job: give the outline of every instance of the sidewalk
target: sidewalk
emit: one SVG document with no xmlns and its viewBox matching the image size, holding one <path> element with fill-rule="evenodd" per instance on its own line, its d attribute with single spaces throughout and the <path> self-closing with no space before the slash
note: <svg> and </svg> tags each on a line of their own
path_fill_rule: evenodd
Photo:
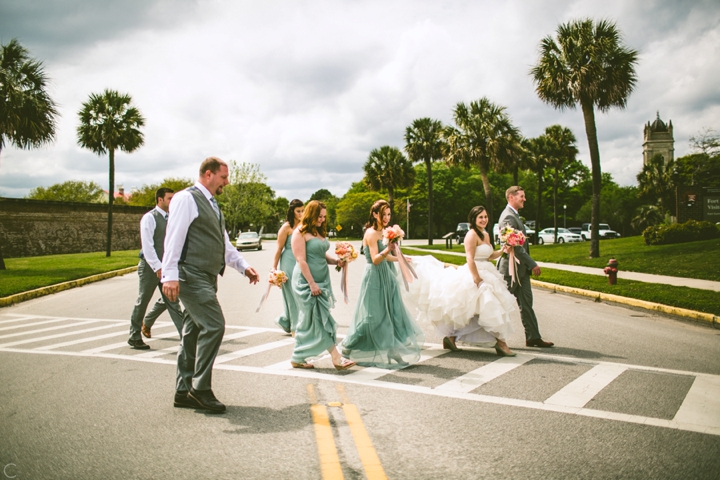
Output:
<svg viewBox="0 0 720 480">
<path fill-rule="evenodd" d="M 619 271 L 618 278 L 650 283 L 671 285 L 674 286 L 683 286 L 693 288 L 720 292 L 720 282 L 706 280 L 649 274 L 635 272 Z M 605 275 L 602 268 L 589 267 L 541 262 L 537 264 L 542 268 L 548 268 L 579 273 L 604 276 Z M 435 241 L 439 247 L 437 250 L 427 250 L 423 249 L 423 251 L 447 255 L 460 256 L 464 257 L 465 255 L 461 253 L 448 251 L 444 249 L 444 240 Z M 427 245 L 427 240 L 403 241 L 408 250 L 412 250 L 412 245 Z"/>
</svg>

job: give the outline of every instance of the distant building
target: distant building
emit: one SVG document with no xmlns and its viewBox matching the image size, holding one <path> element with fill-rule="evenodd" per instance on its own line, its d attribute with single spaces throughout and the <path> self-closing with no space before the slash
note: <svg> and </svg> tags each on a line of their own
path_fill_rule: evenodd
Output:
<svg viewBox="0 0 720 480">
<path fill-rule="evenodd" d="M 672 120 L 667 125 L 661 120 L 658 111 L 656 120 L 651 124 L 649 121 L 644 128 L 643 162 L 646 166 L 652 158 L 657 154 L 661 155 L 666 163 L 670 161 L 674 160 L 674 141 Z"/>
<path fill-rule="evenodd" d="M 133 193 L 126 193 L 123 185 L 118 185 L 116 191 L 114 191 L 114 199 L 119 199 L 122 201 L 127 202 L 132 194 Z M 103 190 L 104 194 L 104 201 L 109 201 L 109 194 L 108 190 Z"/>
</svg>

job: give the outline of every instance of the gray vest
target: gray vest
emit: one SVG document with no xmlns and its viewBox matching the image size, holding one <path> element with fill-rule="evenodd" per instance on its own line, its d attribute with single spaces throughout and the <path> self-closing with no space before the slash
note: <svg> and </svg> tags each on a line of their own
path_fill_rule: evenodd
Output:
<svg viewBox="0 0 720 480">
<path fill-rule="evenodd" d="M 189 226 L 179 263 L 191 265 L 208 273 L 213 276 L 222 275 L 225 267 L 225 241 L 224 237 L 225 227 L 225 220 L 221 211 L 219 220 L 206 196 L 197 187 L 191 187 L 187 189 L 192 195 L 197 205 L 198 211 L 198 216 Z"/>
<path fill-rule="evenodd" d="M 158 259 L 162 261 L 164 253 L 164 242 L 166 231 L 167 221 L 164 215 L 161 214 L 157 209 L 153 209 L 151 213 L 154 217 L 156 226 L 153 236 L 153 243 L 155 251 L 158 257 Z"/>
</svg>

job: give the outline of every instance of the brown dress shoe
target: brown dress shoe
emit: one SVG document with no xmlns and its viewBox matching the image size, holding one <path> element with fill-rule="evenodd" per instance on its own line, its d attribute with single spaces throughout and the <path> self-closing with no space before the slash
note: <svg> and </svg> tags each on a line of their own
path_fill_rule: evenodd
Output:
<svg viewBox="0 0 720 480">
<path fill-rule="evenodd" d="M 151 338 L 151 329 L 148 327 L 143 323 L 141 327 L 141 331 L 143 335 L 147 338 Z"/>
<path fill-rule="evenodd" d="M 536 339 L 528 340 L 526 342 L 526 346 L 530 347 L 534 347 L 547 348 L 551 347 L 555 344 L 553 342 L 549 342 L 545 341 L 540 338 Z"/>
</svg>

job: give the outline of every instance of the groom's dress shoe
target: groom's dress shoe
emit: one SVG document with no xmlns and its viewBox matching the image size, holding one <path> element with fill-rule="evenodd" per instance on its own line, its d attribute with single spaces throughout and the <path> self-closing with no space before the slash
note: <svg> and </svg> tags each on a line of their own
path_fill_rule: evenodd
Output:
<svg viewBox="0 0 720 480">
<path fill-rule="evenodd" d="M 188 394 L 188 398 L 197 401 L 199 407 L 214 413 L 222 413 L 226 411 L 226 406 L 216 399 L 211 389 L 199 391 L 192 388 Z"/>
<path fill-rule="evenodd" d="M 128 343 L 133 349 L 137 349 L 142 350 L 150 349 L 150 346 L 146 344 L 141 339 L 133 340 L 135 339 L 130 339 L 129 338 Z"/>
<path fill-rule="evenodd" d="M 147 338 L 151 338 L 151 329 L 148 327 L 143 323 L 141 327 L 141 329 L 142 335 L 146 337 Z"/>
<path fill-rule="evenodd" d="M 174 407 L 179 408 L 185 408 L 200 409 L 203 407 L 194 399 L 189 397 L 187 392 L 176 392 L 174 398 Z"/>
<path fill-rule="evenodd" d="M 536 339 L 528 340 L 526 342 L 526 346 L 530 347 L 534 347 L 547 348 L 551 347 L 555 344 L 553 342 L 549 342 L 545 341 L 540 338 Z"/>
</svg>

